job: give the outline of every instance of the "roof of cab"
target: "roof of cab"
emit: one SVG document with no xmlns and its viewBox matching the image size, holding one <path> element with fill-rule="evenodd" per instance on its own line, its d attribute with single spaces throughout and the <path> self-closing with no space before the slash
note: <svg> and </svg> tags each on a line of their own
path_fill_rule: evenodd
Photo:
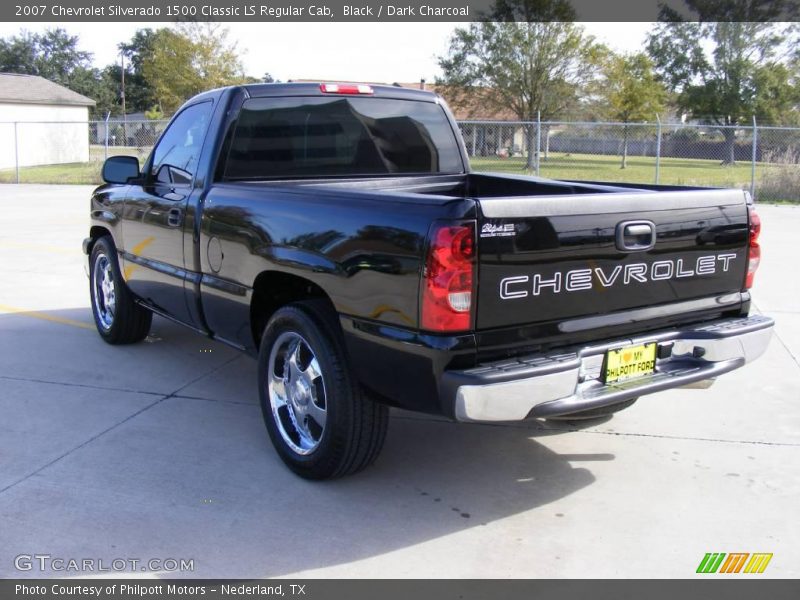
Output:
<svg viewBox="0 0 800 600">
<path fill-rule="evenodd" d="M 300 96 L 336 96 L 336 93 L 328 93 L 322 92 L 320 86 L 322 82 L 304 82 L 300 83 L 285 83 L 251 84 L 243 86 L 251 97 Z M 373 90 L 374 94 L 345 94 L 351 97 L 378 97 L 435 102 L 439 96 L 434 92 L 389 85 L 364 84 L 370 86 Z"/>
<path fill-rule="evenodd" d="M 209 90 L 200 93 L 189 99 L 183 106 L 209 100 L 217 101 L 226 91 L 245 89 L 249 97 L 257 98 L 262 97 L 287 97 L 296 96 L 341 97 L 384 98 L 433 102 L 440 102 L 441 96 L 434 92 L 390 85 L 380 85 L 368 84 L 373 90 L 373 94 L 339 94 L 322 92 L 320 87 L 321 83 L 290 83 L 250 84 L 223 87 Z"/>
</svg>

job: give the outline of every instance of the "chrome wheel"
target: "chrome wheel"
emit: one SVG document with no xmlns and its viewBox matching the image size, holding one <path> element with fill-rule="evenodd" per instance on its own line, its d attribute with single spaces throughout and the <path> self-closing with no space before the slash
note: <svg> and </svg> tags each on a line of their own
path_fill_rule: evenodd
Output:
<svg viewBox="0 0 800 600">
<path fill-rule="evenodd" d="M 116 310 L 116 295 L 113 272 L 110 260 L 107 255 L 101 253 L 96 256 L 93 271 L 93 281 L 94 291 L 93 298 L 97 316 L 103 329 L 108 330 L 112 327 Z"/>
<path fill-rule="evenodd" d="M 293 451 L 301 455 L 307 455 L 313 452 L 320 444 L 327 420 L 327 398 L 320 365 L 308 342 L 296 332 L 284 332 L 276 340 L 272 346 L 268 362 L 267 386 L 270 404 L 275 423 L 282 438 Z"/>
</svg>

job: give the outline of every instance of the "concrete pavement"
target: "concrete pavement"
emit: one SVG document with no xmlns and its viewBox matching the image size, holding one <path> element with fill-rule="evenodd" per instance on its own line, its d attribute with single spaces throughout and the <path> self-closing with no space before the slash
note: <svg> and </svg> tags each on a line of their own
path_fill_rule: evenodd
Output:
<svg viewBox="0 0 800 600">
<path fill-rule="evenodd" d="M 459 425 L 426 416 L 394 412 L 384 453 L 372 468 L 349 479 L 313 484 L 292 476 L 272 451 L 257 404 L 255 362 L 158 317 L 146 343 L 110 348 L 94 333 L 80 247 L 86 229 L 89 187 L 0 185 L 0 565 L 0 577 L 77 576 L 77 571 L 18 571 L 13 563 L 18 555 L 47 554 L 57 559 L 192 559 L 193 570 L 170 572 L 163 568 L 124 574 L 145 577 L 691 577 L 705 552 L 770 552 L 775 555 L 763 577 L 800 576 L 800 527 L 796 518 L 800 489 L 800 287 L 794 264 L 800 228 L 800 208 L 761 206 L 763 257 L 754 292 L 756 308 L 778 320 L 777 335 L 764 358 L 722 378 L 709 391 L 676 390 L 648 397 L 608 421 L 582 429 L 536 423 L 507 426 Z"/>
</svg>

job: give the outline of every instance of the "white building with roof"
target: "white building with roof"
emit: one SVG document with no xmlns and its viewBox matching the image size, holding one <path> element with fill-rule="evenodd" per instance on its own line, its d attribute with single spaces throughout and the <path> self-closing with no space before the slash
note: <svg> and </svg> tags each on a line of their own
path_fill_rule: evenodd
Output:
<svg viewBox="0 0 800 600">
<path fill-rule="evenodd" d="M 89 108 L 95 105 L 94 101 L 67 88 L 38 76 L 0 73 L 0 169 L 29 166 L 85 162 L 89 161 Z"/>
</svg>

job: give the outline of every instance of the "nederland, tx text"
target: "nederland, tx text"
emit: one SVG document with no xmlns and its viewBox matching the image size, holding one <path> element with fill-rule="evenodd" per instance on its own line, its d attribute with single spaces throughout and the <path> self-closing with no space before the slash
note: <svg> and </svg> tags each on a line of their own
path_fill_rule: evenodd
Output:
<svg viewBox="0 0 800 600">
<path fill-rule="evenodd" d="M 186 596 L 201 596 L 212 593 L 219 593 L 226 596 L 306 596 L 306 584 L 287 584 L 268 585 L 260 584 L 222 584 L 218 586 L 171 584 L 123 584 L 90 585 L 86 584 L 53 584 L 49 585 L 33 584 L 16 584 L 14 593 L 19 596 L 35 596 L 40 597 L 50 595 L 72 598 L 81 597 L 100 597 L 117 595 L 138 597 L 142 598 L 166 595 L 177 597 Z"/>
</svg>

